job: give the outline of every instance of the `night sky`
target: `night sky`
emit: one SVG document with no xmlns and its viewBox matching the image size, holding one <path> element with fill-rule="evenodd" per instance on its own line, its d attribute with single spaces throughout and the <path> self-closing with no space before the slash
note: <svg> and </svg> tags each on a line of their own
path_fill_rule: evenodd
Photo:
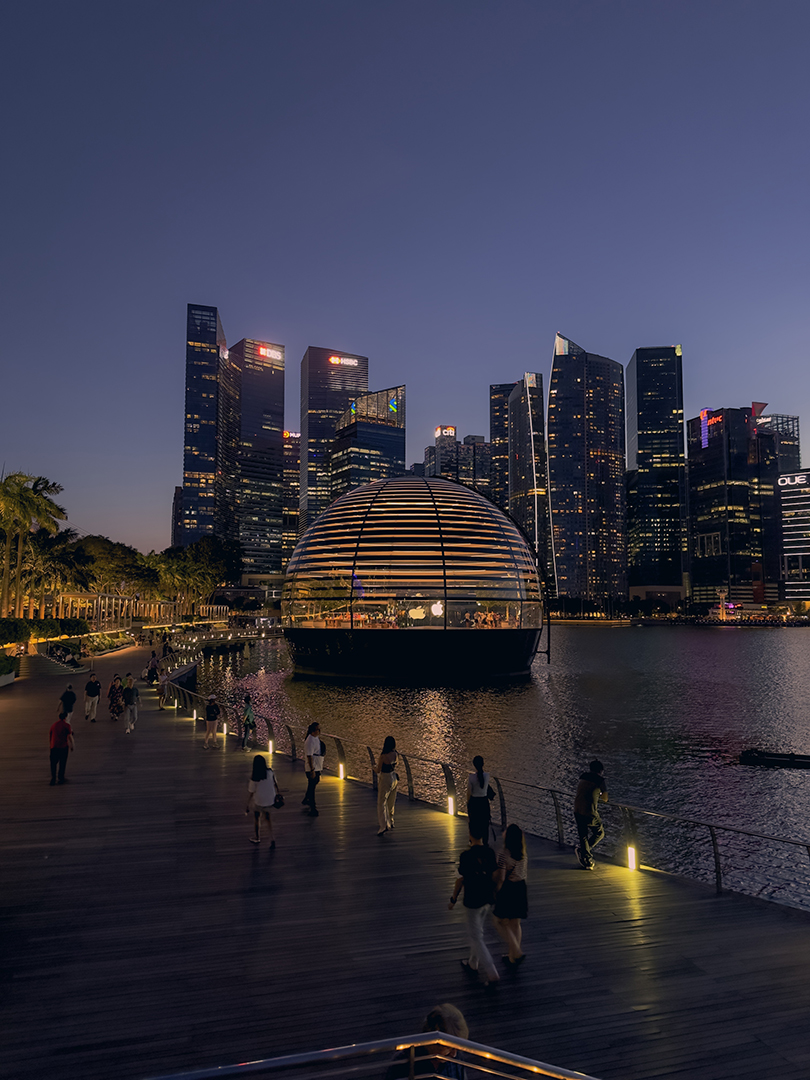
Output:
<svg viewBox="0 0 810 1080">
<path fill-rule="evenodd" d="M 0 463 L 61 481 L 71 524 L 149 549 L 168 546 L 172 490 L 182 479 L 186 303 L 217 304 L 229 344 L 247 335 L 287 345 L 287 426 L 299 430 L 299 360 L 309 344 L 370 356 L 370 389 L 408 384 L 408 462 L 420 460 L 437 423 L 488 436 L 488 385 L 539 370 L 547 380 L 555 331 L 626 365 L 635 347 L 683 343 L 686 413 L 765 400 L 772 410 L 800 414 L 810 463 L 810 383 L 808 349 L 810 3 L 802 2 L 455 0 L 233 2 L 49 3 L 30 0 L 7 6 L 3 34 L 3 347 Z"/>
</svg>

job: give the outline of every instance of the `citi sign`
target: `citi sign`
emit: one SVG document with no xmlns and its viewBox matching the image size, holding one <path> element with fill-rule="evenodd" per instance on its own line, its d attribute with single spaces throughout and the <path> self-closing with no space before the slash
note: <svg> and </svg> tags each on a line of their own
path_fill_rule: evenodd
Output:
<svg viewBox="0 0 810 1080">
<path fill-rule="evenodd" d="M 336 356 L 334 355 L 329 357 L 328 361 L 330 364 L 354 367 L 358 367 L 358 360 L 355 358 Z"/>
<path fill-rule="evenodd" d="M 778 479 L 778 483 L 780 487 L 791 486 L 799 486 L 807 484 L 807 474 L 794 474 L 792 475 L 780 476 Z"/>
</svg>

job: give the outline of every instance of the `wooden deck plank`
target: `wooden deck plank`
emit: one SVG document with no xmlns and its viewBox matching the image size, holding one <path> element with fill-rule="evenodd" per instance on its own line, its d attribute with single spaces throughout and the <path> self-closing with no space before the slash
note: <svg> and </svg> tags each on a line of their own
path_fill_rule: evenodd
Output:
<svg viewBox="0 0 810 1080">
<path fill-rule="evenodd" d="M 452 1000 L 465 1012 L 474 1039 L 612 1080 L 687 1076 L 702 1080 L 805 1076 L 810 1056 L 805 1020 L 810 1002 L 808 917 L 792 910 L 731 896 L 718 899 L 702 887 L 659 873 L 632 874 L 610 863 L 583 874 L 570 853 L 538 839 L 530 843 L 530 918 L 525 925 L 526 964 L 489 999 L 467 981 L 457 962 L 464 955 L 462 918 L 445 910 L 458 854 L 465 842 L 465 822 L 399 798 L 395 833 L 377 838 L 374 796 L 361 786 L 325 777 L 319 789 L 320 818 L 302 814 L 303 769 L 277 757 L 274 763 L 289 802 L 276 816 L 277 850 L 250 846 L 243 808 L 251 758 L 234 751 L 203 752 L 200 728 L 187 719 L 156 711 L 150 691 L 134 736 L 103 718 L 93 726 L 76 717 L 77 751 L 68 764 L 69 785 L 52 790 L 47 784 L 47 734 L 65 678 L 53 675 L 0 691 L 0 718 L 5 752 L 0 773 L 3 949 L 0 1072 L 14 1078 L 132 1078 L 411 1032 L 437 1001 Z M 134 650 L 97 663 L 105 685 L 114 670 L 141 670 L 143 653 Z M 493 954 L 503 951 L 492 934 Z"/>
</svg>

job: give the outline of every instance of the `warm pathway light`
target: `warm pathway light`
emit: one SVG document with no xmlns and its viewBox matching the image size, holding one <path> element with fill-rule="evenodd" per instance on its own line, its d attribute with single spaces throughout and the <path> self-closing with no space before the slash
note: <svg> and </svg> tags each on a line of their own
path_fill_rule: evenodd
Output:
<svg viewBox="0 0 810 1080">
<path fill-rule="evenodd" d="M 452 796 L 448 796 L 448 814 L 453 817 L 455 813 L 455 808 L 454 799 Z"/>
<path fill-rule="evenodd" d="M 271 756 L 274 752 L 274 749 L 273 740 L 269 738 L 268 745 L 268 751 Z"/>
<path fill-rule="evenodd" d="M 628 856 L 628 867 L 631 871 L 635 871 L 637 868 L 636 854 L 636 850 L 634 846 L 628 846 L 627 852 Z"/>
<path fill-rule="evenodd" d="M 193 711 L 193 720 L 197 721 L 197 711 L 195 708 Z"/>
<path fill-rule="evenodd" d="M 343 763 L 339 763 L 339 778 L 343 781 L 345 778 L 345 769 Z"/>
</svg>

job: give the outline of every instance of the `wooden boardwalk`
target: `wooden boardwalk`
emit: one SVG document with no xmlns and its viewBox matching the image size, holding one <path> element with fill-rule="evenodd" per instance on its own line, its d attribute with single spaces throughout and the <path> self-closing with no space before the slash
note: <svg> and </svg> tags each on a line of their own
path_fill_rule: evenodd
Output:
<svg viewBox="0 0 810 1080">
<path fill-rule="evenodd" d="M 377 838 L 374 797 L 367 788 L 325 777 L 319 788 L 320 818 L 302 815 L 303 768 L 276 757 L 275 766 L 289 803 L 276 816 L 277 850 L 249 845 L 244 805 L 251 758 L 234 750 L 203 752 L 200 724 L 155 710 L 153 693 L 146 690 L 138 729 L 131 737 L 104 715 L 92 726 L 76 713 L 77 746 L 64 787 L 48 787 L 47 734 L 66 677 L 56 675 L 23 681 L 0 693 L 3 756 L 0 780 L 2 899 L 2 990 L 0 1076 L 11 1078 L 133 1078 L 415 1032 L 431 1005 L 450 1000 L 467 1015 L 472 1039 L 604 1078 L 806 1078 L 810 1072 L 810 919 L 799 912 L 738 897 L 722 897 L 678 879 L 602 864 L 593 875 L 580 870 L 572 855 L 540 840 L 531 842 L 530 918 L 525 927 L 526 964 L 490 998 L 468 982 L 457 962 L 464 955 L 462 915 L 446 911 L 457 855 L 465 843 L 465 822 L 399 798 L 396 832 Z M 140 670 L 145 652 L 133 649 L 97 663 L 105 688 L 113 671 Z"/>
</svg>

